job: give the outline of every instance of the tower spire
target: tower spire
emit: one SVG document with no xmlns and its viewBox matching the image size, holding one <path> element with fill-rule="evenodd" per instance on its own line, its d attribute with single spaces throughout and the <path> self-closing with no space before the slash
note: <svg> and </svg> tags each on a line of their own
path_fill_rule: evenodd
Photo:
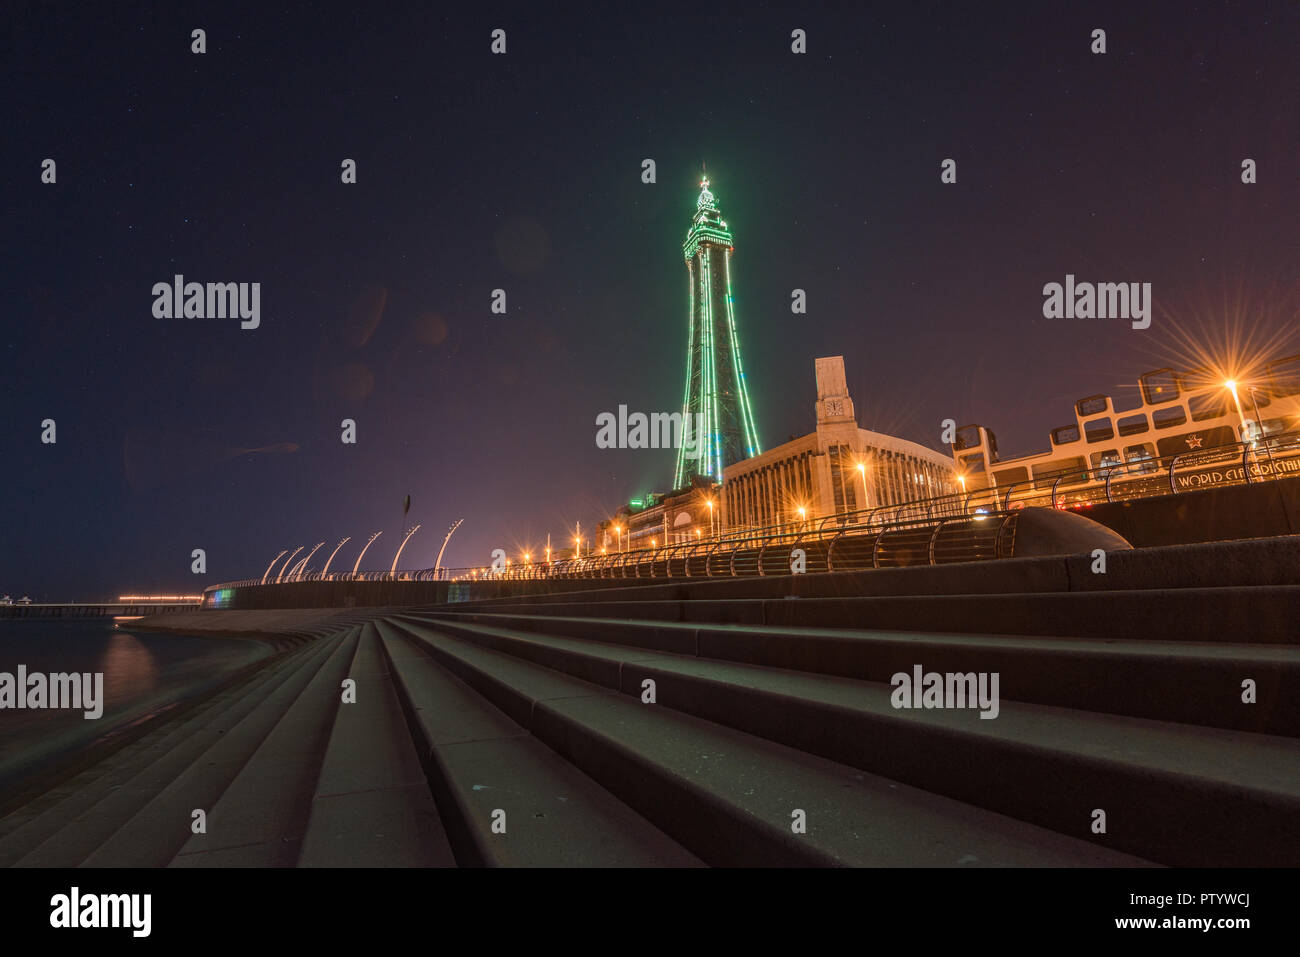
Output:
<svg viewBox="0 0 1300 957">
<path fill-rule="evenodd" d="M 733 249 L 732 236 L 715 203 L 715 196 L 710 190 L 706 167 L 702 162 L 700 194 L 683 249 L 690 278 L 691 299 L 687 370 L 683 408 L 684 441 L 678 451 L 674 488 L 685 487 L 696 474 L 721 483 L 724 467 L 761 452 L 740 355 L 730 275 L 730 260 Z"/>
</svg>

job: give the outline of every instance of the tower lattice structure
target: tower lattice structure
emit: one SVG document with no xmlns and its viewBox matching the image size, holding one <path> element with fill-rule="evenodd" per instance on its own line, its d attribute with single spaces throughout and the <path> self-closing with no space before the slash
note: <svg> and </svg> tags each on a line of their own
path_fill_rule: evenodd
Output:
<svg viewBox="0 0 1300 957">
<path fill-rule="evenodd" d="M 683 247 L 690 285 L 689 339 L 683 414 L 685 438 L 678 452 L 674 487 L 686 487 L 697 474 L 721 483 L 723 468 L 761 452 L 747 388 L 736 324 L 730 265 L 734 249 L 732 236 L 717 207 L 708 177 L 703 175 L 695 213 Z"/>
</svg>

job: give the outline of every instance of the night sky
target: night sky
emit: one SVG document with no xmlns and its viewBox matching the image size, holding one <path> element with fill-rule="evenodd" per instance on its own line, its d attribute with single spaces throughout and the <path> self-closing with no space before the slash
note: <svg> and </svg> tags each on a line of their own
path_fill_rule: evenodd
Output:
<svg viewBox="0 0 1300 957">
<path fill-rule="evenodd" d="M 485 564 L 496 546 L 516 553 L 609 515 L 621 501 L 671 484 L 673 451 L 597 449 L 595 419 L 599 412 L 680 410 L 687 343 L 687 276 L 681 251 L 704 162 L 737 246 L 732 265 L 737 318 L 759 434 L 765 449 L 814 428 L 814 358 L 842 353 L 861 425 L 940 448 L 941 419 L 992 426 L 1006 457 L 1046 448 L 1048 428 L 1072 421 L 1071 402 L 1099 390 L 1129 397 L 1139 372 L 1208 355 L 1295 352 L 1300 247 L 1300 9 L 1296 4 L 845 4 L 841 14 L 759 4 L 604 4 L 563 13 L 540 4 L 315 5 L 5 5 L 2 167 L 5 247 L 0 591 L 46 600 L 99 599 L 128 591 L 197 592 L 213 582 L 259 576 L 277 550 L 353 535 L 335 562 L 348 567 L 370 531 L 385 530 L 364 565 L 386 568 L 400 536 L 404 495 L 422 528 L 401 565 L 430 567 L 449 522 L 464 517 L 443 564 Z M 1153 283 L 1153 327 L 1138 332 L 1123 320 L 1044 320 L 1042 287 L 1073 272 L 1079 280 Z M 155 319 L 151 287 L 180 273 L 190 282 L 261 282 L 261 328 L 244 332 L 236 319 Z M 206 549 L 208 575 L 190 574 L 191 549 Z M 808 315 L 790 313 L 793 288 L 807 290 Z M 358 444 L 340 442 L 341 419 L 356 419 Z M 807 30 L 808 54 L 790 52 L 792 29 Z M 490 313 L 492 289 L 507 290 L 507 314 Z M 490 32 L 506 29 L 507 54 L 492 56 Z M 957 160 L 957 184 L 940 183 L 941 161 Z M 357 160 L 357 184 L 339 182 L 344 158 Z M 1107 30 L 1107 53 L 1090 53 L 1092 29 Z M 1241 183 L 1242 159 L 1257 161 L 1258 183 Z M 40 182 L 44 158 L 56 159 L 57 184 Z M 57 444 L 40 442 L 44 418 L 57 421 Z M 657 183 L 641 183 L 642 159 L 656 160 Z M 202 27 L 208 52 L 191 54 L 191 30 Z"/>
</svg>

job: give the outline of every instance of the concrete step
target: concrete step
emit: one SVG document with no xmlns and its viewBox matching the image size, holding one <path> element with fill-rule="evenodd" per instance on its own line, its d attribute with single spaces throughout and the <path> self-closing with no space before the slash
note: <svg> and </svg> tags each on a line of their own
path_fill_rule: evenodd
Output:
<svg viewBox="0 0 1300 957">
<path fill-rule="evenodd" d="M 379 637 L 373 624 L 364 625 L 347 675 L 356 683 L 356 702 L 340 705 L 326 749 L 298 862 L 299 867 L 455 867 L 455 860 L 407 727 Z"/>
<path fill-rule="evenodd" d="M 1098 842 L 1151 860 L 1186 866 L 1282 866 L 1300 864 L 1300 741 L 1291 738 L 1206 728 L 1002 700 L 996 720 L 982 719 L 976 709 L 930 710 L 893 708 L 890 685 L 510 631 L 441 621 L 428 627 L 402 620 L 411 635 L 474 676 L 473 684 L 524 724 L 541 692 L 553 693 L 543 682 L 534 697 L 501 684 L 512 656 L 575 675 L 638 699 L 646 679 L 655 681 L 658 704 L 920 788 L 1090 841 L 1092 810 L 1105 810 L 1109 833 Z"/>
<path fill-rule="evenodd" d="M 181 739 L 180 729 L 219 714 L 250 687 L 264 683 L 291 656 L 284 655 L 260 661 L 262 667 L 250 671 L 193 708 L 161 721 L 148 733 L 54 786 L 0 820 L 0 867 L 11 865 L 47 838 L 118 788 Z"/>
<path fill-rule="evenodd" d="M 458 864 L 465 866 L 617 867 L 622 866 L 698 866 L 701 861 L 534 738 L 516 722 L 433 661 L 425 649 L 382 620 L 376 625 L 406 719 Z M 494 832 L 494 824 L 504 821 L 505 833 Z"/>
<path fill-rule="evenodd" d="M 887 683 L 899 671 L 910 675 L 915 663 L 937 672 L 999 672 L 1001 696 L 1017 701 L 1271 734 L 1300 737 L 1300 646 L 997 636 L 681 623 L 533 615 L 442 612 L 400 618 L 434 622 L 454 632 L 459 623 L 589 641 Z M 1242 679 L 1256 682 L 1256 703 L 1242 703 Z M 562 645 L 545 644 L 533 660 L 554 667 L 545 656 L 559 653 Z"/>
<path fill-rule="evenodd" d="M 207 812 L 207 831 L 191 836 L 169 866 L 178 867 L 261 867 L 292 866 L 297 860 L 330 733 L 340 706 L 342 683 L 353 659 L 361 626 L 350 629 Z"/>
<path fill-rule="evenodd" d="M 1140 859 L 894 781 L 664 706 L 641 704 L 637 699 L 464 639 L 402 620 L 393 623 L 436 660 L 541 740 L 710 864 L 742 866 L 858 865 L 863 866 L 1135 866 Z M 642 665 L 672 656 L 645 654 L 645 660 L 625 669 L 630 683 L 643 673 Z M 806 814 L 807 833 L 793 831 L 796 813 Z"/>
<path fill-rule="evenodd" d="M 163 866 L 171 861 L 191 836 L 192 810 L 203 809 L 211 818 L 211 811 L 228 786 L 339 644 L 359 629 L 354 628 L 317 642 L 277 686 L 258 696 L 253 707 L 233 725 L 202 736 L 200 752 L 182 769 L 160 769 L 156 778 L 140 785 L 153 788 L 146 802 L 132 816 L 113 827 L 110 836 L 83 860 L 85 866 L 106 867 Z"/>
<path fill-rule="evenodd" d="M 263 696 L 300 667 L 312 648 L 304 647 L 272 661 L 248 680 L 225 691 L 199 710 L 185 714 L 65 783 L 48 795 L 40 812 L 0 841 L 0 865 L 47 866 L 74 866 L 87 856 L 193 761 L 216 739 L 235 725 L 256 706 Z"/>
<path fill-rule="evenodd" d="M 504 613 L 545 614 L 564 617 L 591 616 L 648 621 L 679 621 L 706 624 L 732 624 L 1014 635 L 1087 637 L 1147 641 L 1190 641 L 1300 645 L 1300 632 L 1291 625 L 1300 602 L 1300 585 L 1272 586 L 1144 589 L 1034 593 L 901 596 L 655 601 L 600 601 L 494 604 L 487 610 Z"/>
</svg>

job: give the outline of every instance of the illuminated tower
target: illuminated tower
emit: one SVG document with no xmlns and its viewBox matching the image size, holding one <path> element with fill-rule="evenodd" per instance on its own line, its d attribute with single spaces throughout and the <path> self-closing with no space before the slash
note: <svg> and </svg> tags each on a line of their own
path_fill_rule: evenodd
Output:
<svg viewBox="0 0 1300 957">
<path fill-rule="evenodd" d="M 703 176 L 695 213 L 683 249 L 689 274 L 690 296 L 689 340 L 683 418 L 690 442 L 683 441 L 678 453 L 674 488 L 686 486 L 696 474 L 720 483 L 724 467 L 761 452 L 748 395 L 736 326 L 730 275 L 732 237 L 715 204 L 707 177 Z M 694 425 L 701 422 L 704 441 L 697 444 Z"/>
</svg>

